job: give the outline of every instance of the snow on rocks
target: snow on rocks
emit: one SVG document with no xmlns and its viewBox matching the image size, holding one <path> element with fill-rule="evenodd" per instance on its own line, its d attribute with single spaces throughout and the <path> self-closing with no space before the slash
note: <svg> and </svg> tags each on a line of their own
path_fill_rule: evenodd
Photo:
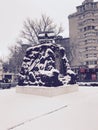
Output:
<svg viewBox="0 0 98 130">
<path fill-rule="evenodd" d="M 42 44 L 39 44 L 34 46 L 27 49 L 25 57 L 24 57 L 20 73 L 19 81 L 19 85 L 34 85 L 51 87 L 53 86 L 55 87 L 63 85 L 66 82 L 63 82 L 61 78 L 59 78 L 61 74 L 63 77 L 63 79 L 65 79 L 67 84 L 68 83 L 72 84 L 76 83 L 75 78 L 75 74 L 73 73 L 69 74 L 67 70 L 68 68 L 71 71 L 67 58 L 65 53 L 65 49 L 63 47 L 56 45 L 58 44 L 50 43 L 46 43 Z M 66 78 L 67 75 L 67 77 L 69 76 L 71 78 Z"/>
</svg>

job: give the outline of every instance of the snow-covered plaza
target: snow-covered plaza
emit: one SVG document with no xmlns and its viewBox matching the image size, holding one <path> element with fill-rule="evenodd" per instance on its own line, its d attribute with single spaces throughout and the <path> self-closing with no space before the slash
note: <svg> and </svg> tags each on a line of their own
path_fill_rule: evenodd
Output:
<svg viewBox="0 0 98 130">
<path fill-rule="evenodd" d="M 0 90 L 0 130 L 98 130 L 98 87 L 79 87 L 79 91 L 62 95 L 52 97 L 36 96 L 37 95 L 22 94 L 16 93 L 16 88 L 15 88 Z"/>
</svg>

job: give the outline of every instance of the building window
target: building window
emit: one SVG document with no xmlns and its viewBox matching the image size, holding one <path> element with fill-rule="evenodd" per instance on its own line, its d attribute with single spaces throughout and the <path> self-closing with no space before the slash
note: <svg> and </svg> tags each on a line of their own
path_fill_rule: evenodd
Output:
<svg viewBox="0 0 98 130">
<path fill-rule="evenodd" d="M 86 26 L 88 27 L 84 27 L 84 32 L 90 30 L 94 30 L 95 28 L 95 26 Z"/>
<path fill-rule="evenodd" d="M 94 46 L 88 46 L 90 47 L 85 47 L 86 52 L 87 51 L 92 50 L 96 50 L 96 47 Z"/>
<path fill-rule="evenodd" d="M 88 32 L 84 34 L 85 37 L 92 36 L 96 36 L 96 33 L 94 32 Z"/>
<path fill-rule="evenodd" d="M 83 41 L 86 43 L 84 44 L 87 44 L 87 40 Z"/>
<path fill-rule="evenodd" d="M 82 24 L 85 24 L 83 25 L 90 23 L 94 23 L 94 19 L 88 19 L 82 22 Z"/>
<path fill-rule="evenodd" d="M 85 17 L 90 17 L 94 16 L 94 13 L 89 13 L 85 14 Z"/>
<path fill-rule="evenodd" d="M 88 58 L 88 54 L 86 54 L 86 58 Z"/>
<path fill-rule="evenodd" d="M 83 29 L 80 29 L 80 32 L 83 32 Z"/>
<path fill-rule="evenodd" d="M 87 60 L 86 65 L 96 65 L 97 63 L 97 61 L 88 61 Z"/>
<path fill-rule="evenodd" d="M 79 22 L 81 23 L 78 23 L 78 26 L 83 26 L 83 22 Z"/>
<path fill-rule="evenodd" d="M 86 45 L 87 44 L 93 43 L 93 44 L 97 42 L 97 40 L 95 39 L 89 39 L 84 41 Z"/>
<path fill-rule="evenodd" d="M 87 60 L 86 65 L 89 65 L 88 61 Z"/>
<path fill-rule="evenodd" d="M 79 16 L 79 20 L 83 19 L 85 17 L 83 16 Z"/>
<path fill-rule="evenodd" d="M 91 54 L 86 54 L 85 57 L 88 58 L 94 57 L 98 56 L 94 53 L 95 54 L 89 53 Z"/>
</svg>

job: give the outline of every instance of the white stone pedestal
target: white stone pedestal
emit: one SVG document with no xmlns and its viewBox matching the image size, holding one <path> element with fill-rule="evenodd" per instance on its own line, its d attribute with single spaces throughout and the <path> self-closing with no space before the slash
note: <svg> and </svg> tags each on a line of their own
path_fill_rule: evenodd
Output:
<svg viewBox="0 0 98 130">
<path fill-rule="evenodd" d="M 16 87 L 16 91 L 17 93 L 30 94 L 34 95 L 45 96 L 50 97 L 59 95 L 72 92 L 78 91 L 78 85 L 76 84 L 74 85 L 69 85 L 57 87 L 45 87 L 31 86 L 18 86 Z"/>
</svg>

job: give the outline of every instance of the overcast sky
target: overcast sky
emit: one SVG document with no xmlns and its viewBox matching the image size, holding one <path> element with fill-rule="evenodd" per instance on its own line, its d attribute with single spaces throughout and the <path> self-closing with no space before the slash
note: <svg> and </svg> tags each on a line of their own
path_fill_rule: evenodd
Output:
<svg viewBox="0 0 98 130">
<path fill-rule="evenodd" d="M 64 31 L 63 35 L 64 37 L 68 37 L 69 36 L 68 31 L 68 15 L 75 12 L 76 10 L 76 6 L 80 5 L 83 1 L 83 0 L 47 0 L 0 0 L 0 57 L 3 58 L 7 57 L 9 54 L 8 47 L 15 44 L 16 39 L 19 37 L 20 31 L 21 31 L 23 27 L 23 23 L 28 17 L 33 19 L 37 18 L 38 20 L 41 14 L 45 14 L 51 18 L 55 23 L 56 24 L 62 24 L 62 27 L 63 25 L 65 31 Z"/>
</svg>

